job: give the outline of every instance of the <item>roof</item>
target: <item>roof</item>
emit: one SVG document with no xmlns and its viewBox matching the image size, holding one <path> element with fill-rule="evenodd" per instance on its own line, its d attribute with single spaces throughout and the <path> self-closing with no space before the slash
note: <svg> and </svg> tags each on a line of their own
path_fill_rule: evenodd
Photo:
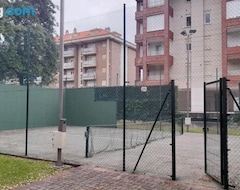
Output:
<svg viewBox="0 0 240 190">
<path fill-rule="evenodd" d="M 111 32 L 108 30 L 107 30 L 100 28 L 95 28 L 97 29 L 93 29 L 88 31 L 79 32 L 75 32 L 67 34 L 64 35 L 64 40 L 65 42 L 75 40 L 87 38 L 92 37 L 102 36 L 111 34 L 112 35 L 120 37 L 122 35 L 116 32 Z M 56 36 L 58 37 L 55 37 L 55 41 L 58 42 L 60 41 L 60 36 Z"/>
</svg>

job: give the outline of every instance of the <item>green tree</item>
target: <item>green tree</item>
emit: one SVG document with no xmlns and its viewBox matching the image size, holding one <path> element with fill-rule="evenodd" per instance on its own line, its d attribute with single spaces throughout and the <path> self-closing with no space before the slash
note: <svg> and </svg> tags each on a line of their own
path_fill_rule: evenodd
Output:
<svg viewBox="0 0 240 190">
<path fill-rule="evenodd" d="M 12 79 L 17 78 L 22 86 L 27 76 L 28 41 L 30 44 L 30 64 L 29 66 L 30 70 L 29 74 L 31 83 L 37 77 L 42 76 L 42 84 L 46 85 L 50 83 L 57 71 L 57 47 L 53 37 L 54 31 L 54 26 L 56 25 L 54 15 L 55 11 L 55 7 L 51 0 L 45 0 L 41 1 L 29 0 L 19 1 L 21 0 L 12 1 L 4 0 L 0 2 L 0 7 L 3 7 L 5 11 L 7 7 L 34 7 L 35 11 L 35 16 L 5 16 L 0 19 L 0 31 L 1 35 L 0 46 L 0 80 Z"/>
</svg>

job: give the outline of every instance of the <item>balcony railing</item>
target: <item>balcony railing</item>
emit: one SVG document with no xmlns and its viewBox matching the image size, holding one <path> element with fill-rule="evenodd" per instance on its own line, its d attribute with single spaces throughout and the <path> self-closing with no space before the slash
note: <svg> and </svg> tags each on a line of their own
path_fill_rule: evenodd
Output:
<svg viewBox="0 0 240 190">
<path fill-rule="evenodd" d="M 164 5 L 164 0 L 148 0 L 148 7 L 153 7 L 157 6 Z"/>
<path fill-rule="evenodd" d="M 64 57 L 74 56 L 74 50 L 67 50 L 65 51 L 64 52 Z"/>
<path fill-rule="evenodd" d="M 82 50 L 82 54 L 92 54 L 96 53 L 96 48 L 94 47 L 89 47 L 87 48 L 83 48 Z"/>
<path fill-rule="evenodd" d="M 160 81 L 158 80 L 164 80 L 164 75 L 163 74 L 161 75 L 149 75 L 147 78 L 147 80 L 152 80 L 152 81 L 156 80 Z"/>
<path fill-rule="evenodd" d="M 148 56 L 162 55 L 164 55 L 164 51 L 162 50 L 148 50 Z"/>
<path fill-rule="evenodd" d="M 82 75 L 82 79 L 85 80 L 92 80 L 96 78 L 96 73 L 94 72 L 87 72 L 89 73 L 85 73 Z"/>
<path fill-rule="evenodd" d="M 67 62 L 63 64 L 63 67 L 64 69 L 69 68 L 73 68 L 74 66 L 73 62 Z"/>
<path fill-rule="evenodd" d="M 63 78 L 64 81 L 70 81 L 74 80 L 74 75 L 64 75 Z"/>
<path fill-rule="evenodd" d="M 92 67 L 96 66 L 96 61 L 94 60 L 91 60 L 87 61 L 83 61 L 82 66 L 85 67 Z"/>
</svg>

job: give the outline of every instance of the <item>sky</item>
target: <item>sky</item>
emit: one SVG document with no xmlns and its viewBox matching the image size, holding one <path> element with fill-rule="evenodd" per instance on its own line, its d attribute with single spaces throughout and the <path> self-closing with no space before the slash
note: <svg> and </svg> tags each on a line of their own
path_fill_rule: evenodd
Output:
<svg viewBox="0 0 240 190">
<path fill-rule="evenodd" d="M 77 31 L 81 31 L 90 30 L 96 28 L 103 28 L 110 27 L 111 31 L 115 31 L 122 34 L 123 28 L 123 4 L 126 3 L 126 20 L 127 30 L 126 35 L 128 41 L 134 41 L 135 29 L 136 27 L 135 20 L 136 0 L 101 0 L 103 1 L 97 0 L 64 0 L 65 4 L 64 19 L 64 31 L 69 30 L 71 33 L 75 27 Z M 60 0 L 52 0 L 53 4 L 60 6 Z M 58 23 L 60 19 L 60 15 L 59 10 L 55 16 Z M 59 35 L 59 27 L 55 29 Z"/>
</svg>

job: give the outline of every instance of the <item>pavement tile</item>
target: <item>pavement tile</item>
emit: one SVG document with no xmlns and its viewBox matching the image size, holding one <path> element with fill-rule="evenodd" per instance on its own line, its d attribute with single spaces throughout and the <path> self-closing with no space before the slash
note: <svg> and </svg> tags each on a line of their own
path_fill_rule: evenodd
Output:
<svg viewBox="0 0 240 190">
<path fill-rule="evenodd" d="M 184 183 L 180 183 L 177 181 L 166 180 L 159 178 L 155 177 L 151 177 L 146 175 L 135 174 L 107 169 L 98 167 L 90 166 L 85 165 L 69 169 L 58 174 L 54 176 L 49 177 L 40 181 L 34 182 L 25 186 L 19 187 L 15 190 L 36 190 L 34 189 L 43 190 L 105 190 L 127 190 L 125 189 L 134 190 L 213 190 L 218 188 L 213 188 L 192 184 Z"/>
</svg>

